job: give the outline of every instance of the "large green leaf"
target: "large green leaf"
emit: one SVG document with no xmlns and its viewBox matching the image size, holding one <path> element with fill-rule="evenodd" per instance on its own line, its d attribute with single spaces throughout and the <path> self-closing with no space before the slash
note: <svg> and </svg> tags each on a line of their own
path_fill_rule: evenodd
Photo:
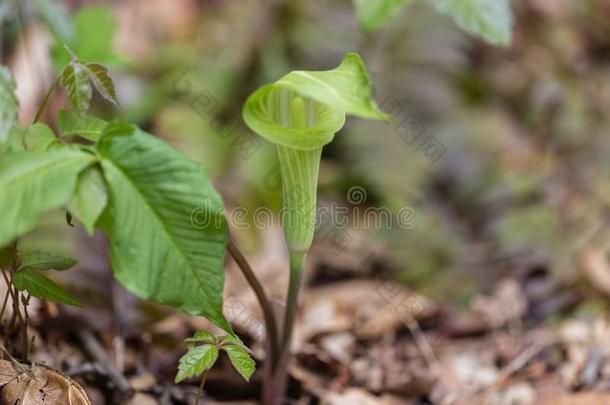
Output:
<svg viewBox="0 0 610 405">
<path fill-rule="evenodd" d="M 12 275 L 12 281 L 17 289 L 21 291 L 27 290 L 32 296 L 66 304 L 76 306 L 82 306 L 78 300 L 77 300 L 55 283 L 48 278 L 35 271 L 25 270 L 20 270 Z"/>
<path fill-rule="evenodd" d="M 7 142 L 11 131 L 16 120 L 18 108 L 18 103 L 14 94 L 15 86 L 11 73 L 5 66 L 0 66 L 0 145 Z"/>
<path fill-rule="evenodd" d="M 512 18 L 509 0 L 432 0 L 436 8 L 441 12 L 451 16 L 461 28 L 471 33 L 479 36 L 492 43 L 505 46 L 510 44 L 511 40 L 511 32 Z"/>
<path fill-rule="evenodd" d="M 34 228 L 42 214 L 46 211 L 57 208 L 66 203 L 73 194 L 79 172 L 93 161 L 93 156 L 74 147 L 61 147 L 50 151 L 42 152 L 16 152 L 6 154 L 0 161 L 0 213 L 2 213 L 2 225 L 0 229 L 0 246 L 4 245 L 9 242 Z"/>
<path fill-rule="evenodd" d="M 218 349 L 215 345 L 205 345 L 197 346 L 190 349 L 179 361 L 178 372 L 174 381 L 178 383 L 188 378 L 200 375 L 206 370 L 211 369 L 218 357 Z"/>
<path fill-rule="evenodd" d="M 55 270 L 59 271 L 66 270 L 76 265 L 77 261 L 75 259 L 68 257 L 55 255 L 47 252 L 36 251 L 26 253 L 23 255 L 20 267 L 21 270 Z"/>
<path fill-rule="evenodd" d="M 79 176 L 76 190 L 68 205 L 68 209 L 84 226 L 89 235 L 93 234 L 95 226 L 98 220 L 107 204 L 108 196 L 105 182 L 99 167 L 95 166 L 85 169 Z"/>
<path fill-rule="evenodd" d="M 124 124 L 112 124 L 108 128 L 97 146 L 102 158 L 102 165 L 109 192 L 109 204 L 99 224 L 110 238 L 112 267 L 116 277 L 128 290 L 145 299 L 175 307 L 190 314 L 203 315 L 230 333 L 231 329 L 223 314 L 224 259 L 228 233 L 222 200 L 208 179 L 204 169 L 163 142 L 140 130 Z"/>
<path fill-rule="evenodd" d="M 57 115 L 57 124 L 62 136 L 78 136 L 94 142 L 98 141 L 105 127 L 107 126 L 108 122 L 102 119 L 83 113 L 79 113 L 71 111 L 60 110 Z"/>
<path fill-rule="evenodd" d="M 365 31 L 371 31 L 377 29 L 397 13 L 405 6 L 413 0 L 354 0 L 354 4 L 359 22 Z"/>
</svg>

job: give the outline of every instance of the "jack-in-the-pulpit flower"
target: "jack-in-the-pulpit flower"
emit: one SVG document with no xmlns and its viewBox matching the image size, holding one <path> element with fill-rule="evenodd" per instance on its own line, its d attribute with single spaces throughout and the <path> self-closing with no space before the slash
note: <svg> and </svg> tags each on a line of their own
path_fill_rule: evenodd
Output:
<svg viewBox="0 0 610 405">
<path fill-rule="evenodd" d="M 327 71 L 293 71 L 272 84 L 263 85 L 248 98 L 243 109 L 243 117 L 247 125 L 255 132 L 277 146 L 282 181 L 283 197 L 282 220 L 285 238 L 289 251 L 292 270 L 300 270 L 314 237 L 317 182 L 322 147 L 332 141 L 336 133 L 343 127 L 346 114 L 377 120 L 385 119 L 386 115 L 381 112 L 371 97 L 371 80 L 359 54 L 347 53 L 337 68 Z"/>
</svg>

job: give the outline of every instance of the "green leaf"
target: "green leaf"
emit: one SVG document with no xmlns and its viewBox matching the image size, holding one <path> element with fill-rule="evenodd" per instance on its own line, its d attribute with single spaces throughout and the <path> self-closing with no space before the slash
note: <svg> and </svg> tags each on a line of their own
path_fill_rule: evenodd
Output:
<svg viewBox="0 0 610 405">
<path fill-rule="evenodd" d="M 61 135 L 65 137 L 70 136 L 79 136 L 83 138 L 94 142 L 98 141 L 104 129 L 108 124 L 108 122 L 102 119 L 83 113 L 79 113 L 71 111 L 60 110 L 57 115 L 57 124 L 60 131 Z"/>
<path fill-rule="evenodd" d="M 88 110 L 90 105 L 90 101 L 92 96 L 92 87 L 91 87 L 88 69 L 80 63 L 75 62 L 67 66 L 62 73 L 61 85 L 65 87 L 68 94 L 68 98 L 73 108 L 78 112 L 84 112 Z"/>
<path fill-rule="evenodd" d="M 510 44 L 511 40 L 511 32 L 512 18 L 509 0 L 432 0 L 437 10 L 452 17 L 459 26 L 470 33 L 477 35 L 494 44 L 506 46 Z"/>
<path fill-rule="evenodd" d="M 202 345 L 190 349 L 179 361 L 178 372 L 175 379 L 175 383 L 178 383 L 188 378 L 202 374 L 204 371 L 212 368 L 218 357 L 218 347 L 211 345 Z"/>
<path fill-rule="evenodd" d="M 24 139 L 24 143 L 27 150 L 32 151 L 44 151 L 48 149 L 52 144 L 56 143 L 56 139 L 55 135 L 51 129 L 46 124 L 40 123 L 36 123 L 29 127 L 25 134 Z"/>
<path fill-rule="evenodd" d="M 93 235 L 95 226 L 107 204 L 108 199 L 107 188 L 103 176 L 99 167 L 96 166 L 85 169 L 79 176 L 75 192 L 67 207 L 69 210 L 84 226 L 89 235 Z"/>
<path fill-rule="evenodd" d="M 0 161 L 0 211 L 3 217 L 0 229 L 0 247 L 34 228 L 42 214 L 47 211 L 58 208 L 70 199 L 74 191 L 78 174 L 82 170 L 94 160 L 93 156 L 73 147 L 63 147 L 43 152 L 15 152 L 4 155 Z"/>
<path fill-rule="evenodd" d="M 0 143 L 0 160 L 4 154 L 15 152 L 21 152 L 25 151 L 24 140 L 25 132 L 26 132 L 23 128 L 14 127 L 10 133 L 8 137 L 8 141 L 4 144 Z"/>
<path fill-rule="evenodd" d="M 223 346 L 224 345 L 227 344 L 240 346 L 241 347 L 245 349 L 246 351 L 250 352 L 250 349 L 245 346 L 244 343 L 236 336 L 226 335 L 224 336 L 219 336 L 219 340 Z"/>
<path fill-rule="evenodd" d="M 97 147 L 102 157 L 102 165 L 109 192 L 109 203 L 99 225 L 109 235 L 112 267 L 116 277 L 128 290 L 140 297 L 158 303 L 172 306 L 190 314 L 204 316 L 228 332 L 233 333 L 222 311 L 224 276 L 224 260 L 228 231 L 221 198 L 210 182 L 201 166 L 178 152 L 165 143 L 138 129 L 121 123 L 109 125 Z"/>
<path fill-rule="evenodd" d="M 250 378 L 254 372 L 256 368 L 255 362 L 251 357 L 249 353 L 241 346 L 230 345 L 228 346 L 223 346 L 222 348 L 228 355 L 232 365 L 247 382 Z"/>
<path fill-rule="evenodd" d="M 50 279 L 34 271 L 26 270 L 16 272 L 12 276 L 12 281 L 16 288 L 21 291 L 26 290 L 34 297 L 42 298 L 57 302 L 75 306 L 82 306 L 79 301 L 73 297 Z"/>
<path fill-rule="evenodd" d="M 0 66 L 0 144 L 6 143 L 16 120 L 18 109 L 18 103 L 14 94 L 15 86 L 11 73 L 5 66 Z"/>
<path fill-rule="evenodd" d="M 67 9 L 65 5 L 61 1 L 55 0 L 29 0 L 29 3 L 35 8 L 47 25 L 52 33 L 63 43 L 70 43 L 74 38 L 74 28 Z"/>
<path fill-rule="evenodd" d="M 33 252 L 30 252 L 23 254 L 20 267 L 20 270 L 55 270 L 60 271 L 68 269 L 76 265 L 78 263 L 75 259 L 68 257 L 55 255 L 47 252 L 37 251 Z"/>
<path fill-rule="evenodd" d="M 215 337 L 214 335 L 206 331 L 200 330 L 202 331 L 197 331 L 193 336 L 193 337 L 185 339 L 184 342 L 188 344 L 201 343 L 214 343 Z"/>
<path fill-rule="evenodd" d="M 372 31 L 377 29 L 383 25 L 387 21 L 395 15 L 404 7 L 412 2 L 412 0 L 354 0 L 354 4 L 359 22 L 365 31 Z"/>
<path fill-rule="evenodd" d="M 262 86 L 247 99 L 243 109 L 243 117 L 247 125 L 255 132 L 273 143 L 297 149 L 312 150 L 331 142 L 336 132 L 343 126 L 346 113 L 366 118 L 383 119 L 388 118 L 377 106 L 371 96 L 371 81 L 362 61 L 358 54 L 348 53 L 337 68 L 327 71 L 294 71 L 286 75 L 273 84 Z M 296 127 L 291 121 L 291 114 L 285 113 L 291 110 L 291 104 L 296 97 L 304 98 L 306 121 L 302 127 Z"/>
<path fill-rule="evenodd" d="M 111 9 L 107 6 L 87 6 L 79 9 L 73 20 L 75 34 L 73 40 L 65 42 L 79 57 L 87 61 L 95 61 L 101 63 L 108 64 L 116 62 L 117 58 L 112 51 L 112 46 L 116 31 L 117 25 Z M 60 68 L 69 64 L 71 60 L 70 56 L 63 47 L 63 43 L 57 43 L 52 50 L 52 56 L 56 67 Z"/>
<path fill-rule="evenodd" d="M 113 104 L 115 107 L 119 108 L 116 92 L 114 84 L 112 80 L 108 74 L 108 69 L 104 66 L 100 64 L 96 63 L 89 63 L 86 65 L 89 70 L 91 79 L 94 85 L 102 97 Z"/>
</svg>

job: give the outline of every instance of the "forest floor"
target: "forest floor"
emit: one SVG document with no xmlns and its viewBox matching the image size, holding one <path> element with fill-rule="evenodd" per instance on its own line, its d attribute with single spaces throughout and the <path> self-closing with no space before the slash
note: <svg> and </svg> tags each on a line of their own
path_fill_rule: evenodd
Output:
<svg viewBox="0 0 610 405">
<path fill-rule="evenodd" d="M 317 246 L 311 255 L 294 341 L 295 359 L 290 365 L 290 404 L 513 404 L 610 404 L 610 365 L 607 361 L 610 324 L 601 318 L 585 321 L 569 316 L 582 302 L 583 294 L 574 282 L 561 282 L 537 268 L 516 277 L 500 279 L 491 293 L 474 296 L 464 308 L 438 303 L 383 275 L 385 271 L 378 260 L 362 260 L 352 253 L 338 252 L 329 246 Z M 190 381 L 177 385 L 173 383 L 177 361 L 185 350 L 181 341 L 199 329 L 211 329 L 207 321 L 141 302 L 119 288 L 106 276 L 100 276 L 98 287 L 109 281 L 114 304 L 71 310 L 51 304 L 36 304 L 31 315 L 30 334 L 36 338 L 32 360 L 55 367 L 82 383 L 94 404 L 193 404 L 199 381 Z M 264 337 L 264 329 L 255 299 L 234 264 L 228 261 L 225 301 L 226 314 L 245 343 L 253 349 L 259 368 L 250 383 L 245 383 L 223 357 L 208 376 L 203 404 L 256 404 L 260 391 Z M 281 298 L 286 280 L 282 271 L 284 258 L 273 249 L 273 240 L 282 241 L 279 234 L 271 237 L 270 245 L 251 260 L 272 297 Z M 592 257 L 593 268 L 601 264 Z M 85 272 L 85 278 L 99 277 Z"/>
</svg>

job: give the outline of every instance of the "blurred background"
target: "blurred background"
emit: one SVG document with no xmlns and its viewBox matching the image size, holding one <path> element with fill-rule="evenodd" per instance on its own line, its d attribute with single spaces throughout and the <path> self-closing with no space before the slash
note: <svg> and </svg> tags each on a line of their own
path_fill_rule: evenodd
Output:
<svg viewBox="0 0 610 405">
<path fill-rule="evenodd" d="M 66 43 L 79 57 L 108 65 L 118 91 L 120 110 L 96 99 L 94 115 L 132 121 L 204 165 L 224 199 L 234 235 L 274 298 L 283 298 L 286 280 L 286 258 L 281 231 L 273 219 L 281 205 L 281 187 L 274 147 L 251 134 L 241 119 L 241 107 L 252 90 L 293 70 L 326 70 L 337 66 L 345 52 L 359 52 L 373 77 L 375 100 L 393 117 L 387 122 L 369 122 L 352 117 L 324 151 L 319 184 L 319 205 L 347 221 L 323 214 L 309 262 L 297 335 L 297 358 L 291 369 L 291 396 L 299 403 L 360 404 L 488 403 L 501 404 L 558 403 L 610 403 L 609 327 L 607 320 L 610 274 L 609 247 L 610 147 L 608 110 L 610 106 L 610 2 L 605 0 L 513 0 L 513 41 L 509 47 L 492 47 L 462 30 L 423 1 L 415 2 L 374 33 L 363 33 L 350 0 L 247 0 L 1 1 L 0 6 L 0 59 L 15 75 L 22 125 L 30 122 L 59 69 L 71 59 L 62 44 Z M 122 393 L 136 403 L 191 403 L 197 384 L 171 384 L 182 339 L 208 323 L 136 300 L 111 280 L 103 235 L 88 238 L 83 230 L 66 226 L 64 211 L 49 215 L 23 244 L 77 256 L 80 266 L 57 279 L 87 304 L 87 309 L 72 311 L 45 303 L 34 317 L 33 333 L 40 338 L 35 356 L 83 378 L 94 403 L 122 403 L 110 387 L 127 384 Z M 262 362 L 260 313 L 241 276 L 227 258 L 227 315 Z M 247 386 L 227 367 L 210 373 L 206 401 L 254 401 L 260 379 Z M 99 364 L 86 342 L 106 351 L 109 368 L 122 377 L 79 367 L 85 361 Z M 55 113 L 68 105 L 64 94 L 56 91 L 42 120 L 55 127 Z M 391 222 L 369 220 L 382 212 Z M 436 145 L 436 153 L 428 153 L 430 141 Z"/>
</svg>

